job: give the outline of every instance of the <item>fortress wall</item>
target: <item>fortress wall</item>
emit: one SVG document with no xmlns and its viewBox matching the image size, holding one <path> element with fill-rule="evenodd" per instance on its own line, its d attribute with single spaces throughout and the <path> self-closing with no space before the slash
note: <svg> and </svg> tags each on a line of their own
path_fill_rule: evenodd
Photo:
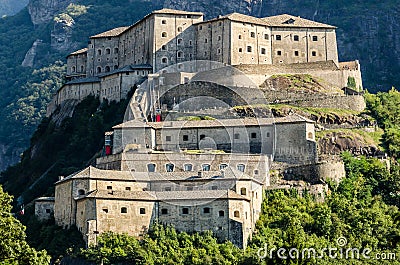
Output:
<svg viewBox="0 0 400 265">
<path fill-rule="evenodd" d="M 362 111 L 366 108 L 366 104 L 363 96 L 359 95 L 349 95 L 347 96 L 334 96 L 322 98 L 314 97 L 316 98 L 308 98 L 304 100 L 299 101 L 291 102 L 291 104 L 304 107 L 330 108 L 338 108 L 358 111 Z"/>
</svg>

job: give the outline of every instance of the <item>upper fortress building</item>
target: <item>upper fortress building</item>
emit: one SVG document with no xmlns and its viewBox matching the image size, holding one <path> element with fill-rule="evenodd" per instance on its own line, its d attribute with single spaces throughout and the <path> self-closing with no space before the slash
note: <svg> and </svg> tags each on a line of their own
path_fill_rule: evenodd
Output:
<svg viewBox="0 0 400 265">
<path fill-rule="evenodd" d="M 67 56 L 67 83 L 60 88 L 49 107 L 48 114 L 52 113 L 56 107 L 66 100 L 71 99 L 80 100 L 91 94 L 100 97 L 100 99 L 117 100 L 123 99 L 133 86 L 142 83 L 149 75 L 169 66 L 175 65 L 178 71 L 182 71 L 180 64 L 185 62 L 205 60 L 245 69 L 250 71 L 255 83 L 259 85 L 267 78 L 278 73 L 300 73 L 314 71 L 316 76 L 326 80 L 331 85 L 340 89 L 346 86 L 349 76 L 354 77 L 358 87 L 362 87 L 361 75 L 358 61 L 339 63 L 335 29 L 336 27 L 285 14 L 271 17 L 260 18 L 234 13 L 203 22 L 203 13 L 166 9 L 153 12 L 129 27 L 119 27 L 90 37 L 87 48 L 76 51 Z"/>
</svg>

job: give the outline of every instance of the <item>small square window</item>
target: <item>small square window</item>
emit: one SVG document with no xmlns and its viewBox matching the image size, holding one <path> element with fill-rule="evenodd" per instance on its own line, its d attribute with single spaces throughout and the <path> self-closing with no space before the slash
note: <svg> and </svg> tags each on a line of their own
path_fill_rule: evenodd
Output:
<svg viewBox="0 0 400 265">
<path fill-rule="evenodd" d="M 267 134 L 267 137 L 270 137 L 270 132 L 267 132 L 266 136 Z"/>
<path fill-rule="evenodd" d="M 182 208 L 182 214 L 189 214 L 189 208 Z"/>
<path fill-rule="evenodd" d="M 167 24 L 166 20 L 162 20 L 161 24 Z"/>
<path fill-rule="evenodd" d="M 276 40 L 280 41 L 282 37 L 280 36 L 282 35 L 276 35 L 275 38 Z"/>
<path fill-rule="evenodd" d="M 250 35 L 251 38 L 255 38 L 255 34 L 256 36 L 255 32 L 251 32 Z"/>
<path fill-rule="evenodd" d="M 279 51 L 278 49 L 277 54 L 279 56 L 283 55 L 282 54 L 282 51 Z"/>
<path fill-rule="evenodd" d="M 171 191 L 171 187 L 165 187 L 164 190 L 167 191 Z"/>
<path fill-rule="evenodd" d="M 294 55 L 297 56 L 299 56 L 299 51 L 294 51 Z"/>
<path fill-rule="evenodd" d="M 107 190 L 112 190 L 112 186 L 107 186 Z"/>
<path fill-rule="evenodd" d="M 205 135 L 203 134 L 201 135 L 200 136 L 200 140 L 201 140 L 205 139 Z"/>
<path fill-rule="evenodd" d="M 264 34 L 264 38 L 265 40 L 269 40 L 269 35 L 268 34 Z"/>
<path fill-rule="evenodd" d="M 216 186 L 212 186 L 212 190 L 217 190 L 219 188 Z"/>
<path fill-rule="evenodd" d="M 251 138 L 254 138 L 252 139 L 257 138 L 257 133 L 253 133 L 255 132 L 251 133 Z"/>
<path fill-rule="evenodd" d="M 247 46 L 247 52 L 252 52 L 252 47 L 251 46 Z"/>
<path fill-rule="evenodd" d="M 146 209 L 144 208 L 140 208 L 139 213 L 140 211 L 141 216 L 142 215 L 146 214 Z"/>
<path fill-rule="evenodd" d="M 168 209 L 164 208 L 162 209 L 161 210 L 161 214 L 164 215 L 168 214 Z"/>
<path fill-rule="evenodd" d="M 241 134 L 238 133 L 234 134 L 234 139 L 240 139 L 240 135 Z"/>
<path fill-rule="evenodd" d="M 318 36 L 312 36 L 312 41 L 318 41 Z"/>
<path fill-rule="evenodd" d="M 243 50 L 244 49 L 240 48 L 237 50 L 241 53 Z"/>
<path fill-rule="evenodd" d="M 238 35 L 238 39 L 242 39 L 242 35 Z"/>
<path fill-rule="evenodd" d="M 298 35 L 294 35 L 293 40 L 295 41 L 299 41 L 299 36 Z"/>
<path fill-rule="evenodd" d="M 46 213 L 50 213 L 52 211 L 50 209 L 46 209 Z"/>
<path fill-rule="evenodd" d="M 166 136 L 166 141 L 169 142 L 171 141 L 171 136 Z"/>
<path fill-rule="evenodd" d="M 312 56 L 317 56 L 317 52 L 316 51 L 312 51 Z"/>
<path fill-rule="evenodd" d="M 203 213 L 205 214 L 209 214 L 211 210 L 210 209 L 209 207 L 205 207 L 204 209 L 203 207 Z"/>
<path fill-rule="evenodd" d="M 265 55 L 266 53 L 266 49 L 265 48 L 261 48 L 261 54 Z"/>
<path fill-rule="evenodd" d="M 121 213 L 127 213 L 127 208 L 126 207 L 122 207 L 121 209 Z"/>
<path fill-rule="evenodd" d="M 187 191 L 193 191 L 193 187 L 187 187 Z"/>
<path fill-rule="evenodd" d="M 101 210 L 105 213 L 108 213 L 108 208 L 104 208 Z"/>
<path fill-rule="evenodd" d="M 223 217 L 224 215 L 224 211 L 220 210 L 222 211 L 219 211 L 219 217 Z"/>
<path fill-rule="evenodd" d="M 131 187 L 126 187 L 125 190 L 127 191 L 131 191 Z"/>
</svg>

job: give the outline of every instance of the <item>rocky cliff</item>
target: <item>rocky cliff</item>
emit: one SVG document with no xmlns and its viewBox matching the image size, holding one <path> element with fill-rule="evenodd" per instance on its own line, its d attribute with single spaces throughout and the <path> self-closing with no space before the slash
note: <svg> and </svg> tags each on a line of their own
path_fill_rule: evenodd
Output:
<svg viewBox="0 0 400 265">
<path fill-rule="evenodd" d="M 17 0 L 19 1 L 13 0 L 0 0 L 0 16 L 7 16 L 16 14 L 19 11 L 27 5 L 29 0 Z"/>
<path fill-rule="evenodd" d="M 77 2 L 74 0 L 30 0 L 28 5 L 29 15 L 30 13 L 32 23 L 35 25 L 43 24 L 52 21 L 55 15 L 64 9 L 71 3 Z"/>
</svg>

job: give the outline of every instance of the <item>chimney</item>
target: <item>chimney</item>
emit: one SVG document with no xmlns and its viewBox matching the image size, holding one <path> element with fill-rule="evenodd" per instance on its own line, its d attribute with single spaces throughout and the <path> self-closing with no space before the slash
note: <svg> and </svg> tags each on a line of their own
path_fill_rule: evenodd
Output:
<svg viewBox="0 0 400 265">
<path fill-rule="evenodd" d="M 59 176 L 59 181 L 60 181 L 64 179 L 64 176 Z"/>
</svg>

